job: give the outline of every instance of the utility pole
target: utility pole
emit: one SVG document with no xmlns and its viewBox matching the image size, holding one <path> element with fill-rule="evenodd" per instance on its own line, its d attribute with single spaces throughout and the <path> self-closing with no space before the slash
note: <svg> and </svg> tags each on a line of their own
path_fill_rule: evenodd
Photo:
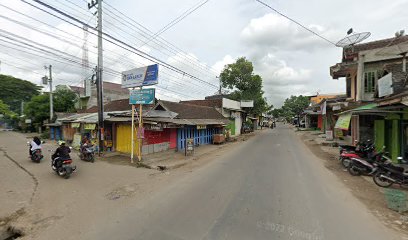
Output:
<svg viewBox="0 0 408 240">
<path fill-rule="evenodd" d="M 97 74 L 96 72 L 97 78 L 97 85 L 98 119 L 98 126 L 99 148 L 99 153 L 103 152 L 104 129 L 104 117 L 103 94 L 103 59 L 102 36 L 102 0 L 95 0 L 97 1 L 92 0 L 91 3 L 88 3 L 88 9 L 94 8 L 97 4 L 98 22 L 98 27 L 97 25 L 98 33 L 98 59 Z"/>
<path fill-rule="evenodd" d="M 47 66 L 49 67 L 45 66 L 44 67 L 44 68 L 49 70 L 49 77 L 45 76 L 42 78 L 43 82 L 43 84 L 47 85 L 47 83 L 49 84 L 50 94 L 49 92 L 50 100 L 50 122 L 52 121 L 53 117 L 53 103 L 52 86 L 52 65 Z"/>
</svg>

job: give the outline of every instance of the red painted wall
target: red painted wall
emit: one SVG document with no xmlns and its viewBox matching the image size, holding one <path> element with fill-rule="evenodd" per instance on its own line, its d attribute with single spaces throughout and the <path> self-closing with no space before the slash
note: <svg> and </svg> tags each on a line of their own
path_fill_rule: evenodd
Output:
<svg viewBox="0 0 408 240">
<path fill-rule="evenodd" d="M 145 130 L 144 134 L 144 138 L 143 145 L 157 144 L 160 143 L 166 142 L 170 142 L 170 131 L 169 129 L 165 129 L 162 131 L 157 131 Z"/>
<path fill-rule="evenodd" d="M 171 128 L 170 131 L 170 149 L 173 149 L 177 147 L 177 129 L 175 128 Z"/>
<path fill-rule="evenodd" d="M 322 115 L 318 115 L 318 123 L 317 127 L 322 130 L 323 130 L 323 119 Z"/>
</svg>

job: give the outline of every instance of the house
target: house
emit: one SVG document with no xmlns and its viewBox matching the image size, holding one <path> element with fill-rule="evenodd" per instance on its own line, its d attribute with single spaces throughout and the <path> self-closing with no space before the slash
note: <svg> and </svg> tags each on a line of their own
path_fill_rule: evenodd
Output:
<svg viewBox="0 0 408 240">
<path fill-rule="evenodd" d="M 226 118 L 230 119 L 230 123 L 226 127 L 230 132 L 231 136 L 237 136 L 241 134 L 241 130 L 245 114 L 245 112 L 241 107 L 241 103 L 224 97 L 218 98 L 212 96 L 208 99 L 202 100 L 196 100 L 182 101 L 179 103 L 201 106 L 214 107 L 218 111 Z"/>
<path fill-rule="evenodd" d="M 75 107 L 78 109 L 88 109 L 92 107 L 97 106 L 97 90 L 95 84 L 88 84 L 89 92 L 86 87 L 71 86 L 67 85 L 60 85 L 56 86 L 56 89 L 67 89 L 72 91 L 76 93 L 79 99 Z M 104 82 L 103 85 L 104 96 L 103 97 L 104 104 L 111 102 L 111 101 L 129 98 L 129 90 L 125 88 L 122 88 L 121 84 L 114 83 L 110 82 Z"/>
<path fill-rule="evenodd" d="M 342 122 L 342 128 L 344 129 L 349 127 L 352 135 L 352 143 L 369 139 L 374 139 L 377 149 L 381 149 L 385 144 L 386 150 L 395 161 L 400 154 L 408 157 L 408 147 L 406 147 L 407 138 L 404 133 L 405 125 L 408 119 L 404 102 L 404 98 L 407 93 L 407 83 L 406 56 L 408 49 L 408 36 L 398 35 L 395 37 L 356 45 L 352 47 L 343 50 L 343 55 L 342 62 L 330 67 L 330 74 L 334 79 L 345 78 L 346 82 L 347 102 L 354 102 L 355 108 L 344 111 L 339 114 L 339 122 Z"/>
<path fill-rule="evenodd" d="M 193 139 L 195 146 L 213 143 L 214 134 L 222 134 L 224 127 L 230 122 L 226 118 L 213 107 L 201 106 L 183 103 L 158 100 L 154 106 L 148 106 L 144 105 L 142 111 L 144 128 L 140 131 L 136 123 L 135 136 L 142 132 L 143 139 L 142 144 L 142 154 L 148 154 L 172 149 L 181 151 L 185 149 L 187 139 Z M 131 124 L 131 110 L 124 111 L 108 112 L 109 117 L 105 120 L 105 129 L 109 125 L 112 133 L 112 151 L 117 151 L 127 153 L 131 153 L 131 135 L 132 131 Z M 106 104 L 104 109 L 114 110 L 130 108 L 129 102 L 128 98 L 126 102 L 119 100 L 114 104 L 110 103 Z M 134 150 L 139 149 L 139 141 L 134 141 Z M 115 104 L 115 108 L 109 107 Z M 138 116 L 140 114 L 136 108 Z"/>
</svg>

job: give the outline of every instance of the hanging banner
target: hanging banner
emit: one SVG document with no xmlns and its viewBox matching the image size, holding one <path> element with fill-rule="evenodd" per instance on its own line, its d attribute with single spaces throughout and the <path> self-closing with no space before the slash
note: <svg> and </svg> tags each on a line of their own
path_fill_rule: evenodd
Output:
<svg viewBox="0 0 408 240">
<path fill-rule="evenodd" d="M 144 67 L 132 69 L 124 72 L 122 72 L 122 88 L 129 88 L 146 86 L 158 84 L 158 65 L 157 64 Z"/>
<path fill-rule="evenodd" d="M 341 115 L 340 115 L 335 125 L 335 129 L 337 129 L 348 130 L 349 128 L 352 114 L 350 113 L 346 113 Z"/>
<path fill-rule="evenodd" d="M 320 106 L 321 110 L 321 114 L 323 115 L 326 115 L 326 110 L 327 106 L 326 101 Z"/>
<path fill-rule="evenodd" d="M 92 123 L 85 123 L 84 125 L 84 129 L 89 130 L 94 130 L 96 128 L 96 124 Z"/>
<path fill-rule="evenodd" d="M 390 73 L 386 75 L 379 79 L 378 80 L 378 89 L 379 97 L 382 97 L 387 96 L 393 94 L 393 88 L 392 83 L 393 85 L 392 78 L 392 73 Z"/>
<path fill-rule="evenodd" d="M 155 89 L 153 88 L 149 89 L 140 89 L 130 90 L 129 104 L 154 104 L 155 96 Z"/>
<path fill-rule="evenodd" d="M 80 123 L 71 123 L 71 128 L 79 128 L 80 127 Z"/>
</svg>

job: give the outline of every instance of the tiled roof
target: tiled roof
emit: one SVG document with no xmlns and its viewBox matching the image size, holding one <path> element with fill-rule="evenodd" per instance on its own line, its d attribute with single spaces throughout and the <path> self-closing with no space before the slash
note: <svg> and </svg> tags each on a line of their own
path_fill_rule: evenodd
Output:
<svg viewBox="0 0 408 240">
<path fill-rule="evenodd" d="M 194 105 L 202 106 L 213 107 L 222 108 L 222 98 L 218 98 L 220 99 L 213 99 L 199 100 L 181 101 L 180 102 L 180 103 Z"/>
<path fill-rule="evenodd" d="M 125 98 L 127 99 L 122 99 L 116 100 L 109 102 L 104 105 L 104 110 L 105 112 L 120 111 L 125 111 L 129 110 L 129 112 L 132 108 L 130 104 L 129 103 L 129 98 Z M 98 112 L 98 107 L 96 106 L 94 106 L 84 111 L 80 111 L 80 112 L 89 113 L 93 113 Z M 146 111 L 152 108 L 154 106 L 152 105 L 143 105 L 143 111 Z"/>
<path fill-rule="evenodd" d="M 354 47 L 354 51 L 358 52 L 361 51 L 370 50 L 378 48 L 382 48 L 384 47 L 391 46 L 402 43 L 408 41 L 408 34 L 407 36 L 403 36 L 396 38 L 395 37 L 391 38 L 374 41 L 360 44 L 356 44 Z"/>
<path fill-rule="evenodd" d="M 129 90 L 121 87 L 121 84 L 109 82 L 105 82 L 104 80 L 103 85 L 103 89 L 125 94 L 129 94 Z M 71 90 L 81 95 L 83 95 L 85 94 L 85 90 L 83 87 L 75 86 L 68 86 L 72 89 Z"/>
<path fill-rule="evenodd" d="M 225 119 L 225 117 L 214 108 L 212 107 L 194 105 L 190 104 L 173 102 L 160 100 L 158 103 L 157 107 L 159 105 L 163 106 L 166 110 L 174 112 L 178 114 L 177 118 L 182 119 Z"/>
</svg>

